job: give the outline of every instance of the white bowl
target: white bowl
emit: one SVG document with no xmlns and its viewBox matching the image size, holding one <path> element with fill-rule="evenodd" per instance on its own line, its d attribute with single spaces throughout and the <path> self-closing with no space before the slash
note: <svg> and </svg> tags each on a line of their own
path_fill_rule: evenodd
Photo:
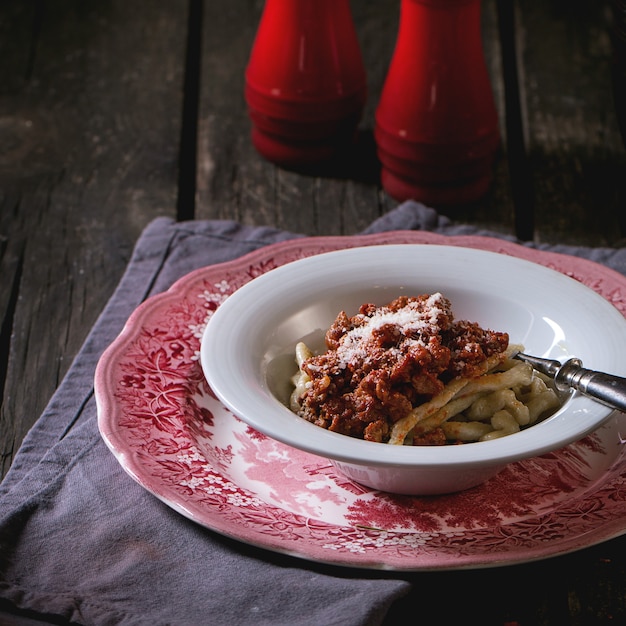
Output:
<svg viewBox="0 0 626 626">
<path fill-rule="evenodd" d="M 337 469 L 361 484 L 388 492 L 416 495 L 447 493 L 466 489 L 487 480 L 509 463 L 559 449 L 597 429 L 612 413 L 611 409 L 576 392 L 549 418 L 516 434 L 489 441 L 449 446 L 399 446 L 365 441 L 325 430 L 295 415 L 286 405 L 291 388 L 288 380 L 295 371 L 294 351 L 297 341 L 304 341 L 315 350 L 324 350 L 324 333 L 342 309 L 352 316 L 363 303 L 385 304 L 398 296 L 440 292 L 450 300 L 455 318 L 478 322 L 482 327 L 509 333 L 511 343 L 523 344 L 527 353 L 562 360 L 575 356 L 581 358 L 585 367 L 626 376 L 626 358 L 623 352 L 626 320 L 611 304 L 581 283 L 558 272 L 524 260 L 492 252 L 451 246 L 402 244 L 364 247 L 331 252 L 292 262 L 255 278 L 228 298 L 210 319 L 201 341 L 201 362 L 206 379 L 221 402 L 242 420 L 260 432 L 289 445 L 331 460 Z"/>
</svg>

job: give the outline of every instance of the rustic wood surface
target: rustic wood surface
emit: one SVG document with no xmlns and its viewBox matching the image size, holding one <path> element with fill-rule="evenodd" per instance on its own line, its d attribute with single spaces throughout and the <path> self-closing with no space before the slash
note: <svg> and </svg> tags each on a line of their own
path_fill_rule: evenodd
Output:
<svg viewBox="0 0 626 626">
<path fill-rule="evenodd" d="M 368 74 L 369 98 L 353 160 L 313 175 L 287 171 L 263 160 L 251 145 L 243 92 L 243 73 L 263 6 L 260 0 L 119 1 L 0 2 L 0 476 L 6 473 L 22 440 L 53 393 L 120 278 L 140 231 L 157 215 L 185 219 L 234 219 L 247 224 L 266 224 L 312 235 L 353 234 L 397 204 L 382 191 L 372 136 L 373 115 L 395 41 L 400 0 L 353 0 L 352 8 Z M 483 0 L 483 37 L 504 139 L 492 190 L 476 205 L 444 210 L 453 219 L 539 242 L 623 247 L 626 221 L 626 153 L 619 129 L 611 84 L 610 12 L 606 3 L 589 0 Z M 619 538 L 573 554 L 544 562 L 474 572 L 426 573 L 412 577 L 420 594 L 403 604 L 413 616 L 427 604 L 444 612 L 441 623 L 581 625 L 616 624 L 626 621 L 626 539 Z M 386 623 L 403 623 L 396 607 Z"/>
</svg>

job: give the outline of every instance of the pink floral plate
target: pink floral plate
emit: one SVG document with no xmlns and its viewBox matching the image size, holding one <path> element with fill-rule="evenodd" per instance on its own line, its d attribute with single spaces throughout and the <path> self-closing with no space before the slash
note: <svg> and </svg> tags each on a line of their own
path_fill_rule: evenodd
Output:
<svg viewBox="0 0 626 626">
<path fill-rule="evenodd" d="M 602 428 L 586 438 L 555 453 L 513 464 L 481 486 L 453 495 L 422 497 L 396 496 L 364 488 L 337 474 L 326 460 L 289 447 L 252 430 L 220 404 L 205 381 L 199 361 L 200 342 L 205 325 L 222 301 L 247 281 L 286 262 L 340 248 L 391 243 L 452 245 L 477 248 L 520 257 L 552 268 L 587 284 L 626 314 L 626 278 L 592 261 L 529 249 L 516 244 L 485 237 L 447 237 L 430 233 L 404 231 L 364 236 L 307 238 L 273 244 L 231 262 L 198 269 L 177 282 L 171 289 L 146 301 L 133 313 L 121 334 L 101 357 L 96 373 L 96 395 L 100 433 L 120 464 L 139 484 L 178 512 L 205 527 L 248 544 L 318 562 L 353 567 L 412 571 L 472 568 L 525 562 L 567 553 L 626 533 L 626 470 L 625 455 L 626 416 L 616 411 Z"/>
</svg>

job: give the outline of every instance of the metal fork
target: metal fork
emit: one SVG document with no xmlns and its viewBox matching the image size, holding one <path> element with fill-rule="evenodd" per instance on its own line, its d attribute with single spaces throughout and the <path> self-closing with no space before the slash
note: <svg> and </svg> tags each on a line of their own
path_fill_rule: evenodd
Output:
<svg viewBox="0 0 626 626">
<path fill-rule="evenodd" d="M 626 412 L 626 378 L 583 368 L 581 359 L 571 358 L 564 363 L 555 360 L 537 357 L 518 352 L 512 357 L 530 364 L 536 370 L 552 378 L 555 382 L 556 388 L 560 391 L 567 391 L 571 389 L 575 389 L 601 403 L 615 409 Z"/>
</svg>

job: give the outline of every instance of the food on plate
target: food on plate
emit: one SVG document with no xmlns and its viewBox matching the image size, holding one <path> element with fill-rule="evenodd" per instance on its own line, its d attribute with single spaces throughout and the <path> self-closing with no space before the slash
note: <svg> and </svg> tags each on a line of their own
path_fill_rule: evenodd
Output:
<svg viewBox="0 0 626 626">
<path fill-rule="evenodd" d="M 400 297 L 383 306 L 363 304 L 356 315 L 350 317 L 342 310 L 325 334 L 326 351 L 316 356 L 302 341 L 294 348 L 298 370 L 292 380 L 294 388 L 290 398 L 290 408 L 302 418 L 328 430 L 369 441 L 401 445 L 439 445 L 490 440 L 514 433 L 535 423 L 561 405 L 559 398 L 546 377 L 533 370 L 531 366 L 511 358 L 522 346 L 510 346 L 508 333 L 481 328 L 475 321 L 455 320 L 449 300 L 440 293 Z"/>
</svg>

